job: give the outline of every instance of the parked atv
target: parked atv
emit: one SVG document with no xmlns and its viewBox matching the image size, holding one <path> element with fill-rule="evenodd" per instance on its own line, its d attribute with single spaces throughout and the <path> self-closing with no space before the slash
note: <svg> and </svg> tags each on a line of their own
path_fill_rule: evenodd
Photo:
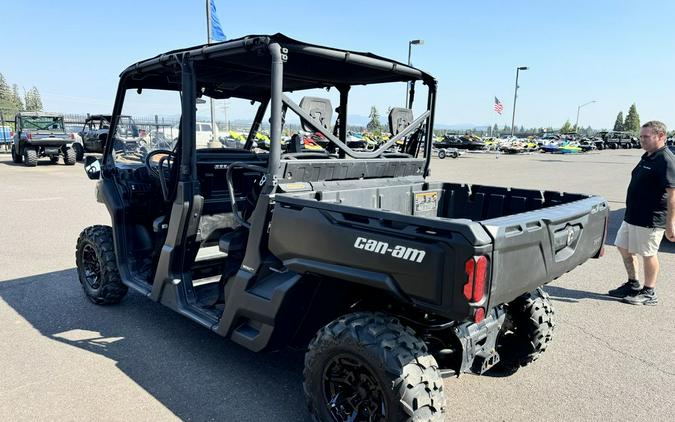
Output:
<svg viewBox="0 0 675 422">
<path fill-rule="evenodd" d="M 65 131 L 63 115 L 54 113 L 34 112 L 22 112 L 15 115 L 15 132 L 11 152 L 13 163 L 19 163 L 23 162 L 25 166 L 32 167 L 37 166 L 39 158 L 46 157 L 53 163 L 57 162 L 61 155 L 65 165 L 74 165 L 76 161 L 76 153 L 72 146 L 74 139 Z"/>
<path fill-rule="evenodd" d="M 86 174 L 97 181 L 97 197 L 110 212 L 112 226 L 94 225 L 83 230 L 76 244 L 77 273 L 86 297 L 100 306 L 120 303 L 130 288 L 254 352 L 292 346 L 306 349 L 303 388 L 310 413 L 319 421 L 357 421 L 444 420 L 443 376 L 465 373 L 483 374 L 499 365 L 512 371 L 536 360 L 551 343 L 555 323 L 552 303 L 540 287 L 602 253 L 609 207 L 603 198 L 589 195 L 429 181 L 437 84 L 431 74 L 380 56 L 308 44 L 280 35 L 250 36 L 220 43 L 175 50 L 132 65 L 121 73 L 110 131 L 114 141 L 134 139 L 133 133 L 115 126 L 127 100 L 150 116 L 160 94 L 169 93 L 182 117 L 177 145 L 140 154 L 116 150 L 108 141 L 102 161 L 87 156 Z M 411 109 L 393 108 L 388 115 L 390 138 L 370 151 L 356 151 L 348 146 L 347 113 L 351 87 L 407 83 L 410 97 L 424 100 L 417 117 Z M 244 148 L 201 148 L 196 140 L 197 100 L 243 98 L 258 105 Z M 327 150 L 306 150 L 297 133 L 289 149 L 282 151 L 281 140 L 287 111 L 294 114 L 304 127 L 328 140 Z M 329 119 L 330 101 L 298 100 L 303 91 L 334 87 L 340 95 L 337 124 Z M 252 146 L 265 116 L 270 116 L 270 152 Z"/>
</svg>

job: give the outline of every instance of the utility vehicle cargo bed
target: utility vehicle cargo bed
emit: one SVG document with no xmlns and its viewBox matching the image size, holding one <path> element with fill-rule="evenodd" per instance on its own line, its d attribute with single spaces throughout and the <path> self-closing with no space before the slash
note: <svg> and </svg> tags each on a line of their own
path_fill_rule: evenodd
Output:
<svg viewBox="0 0 675 422">
<path fill-rule="evenodd" d="M 351 280 L 383 289 L 394 295 L 453 318 L 465 318 L 475 306 L 488 308 L 511 301 L 523 293 L 529 292 L 571 270 L 589 258 L 598 256 L 603 245 L 608 208 L 605 199 L 588 195 L 448 183 L 429 183 L 400 179 L 387 181 L 384 186 L 382 180 L 359 181 L 359 189 L 352 189 L 347 182 L 315 182 L 309 191 L 277 195 L 270 235 L 270 248 L 292 270 Z M 465 263 L 477 256 L 487 256 L 489 274 L 484 297 L 476 304 L 465 297 L 464 287 L 467 282 Z"/>
</svg>

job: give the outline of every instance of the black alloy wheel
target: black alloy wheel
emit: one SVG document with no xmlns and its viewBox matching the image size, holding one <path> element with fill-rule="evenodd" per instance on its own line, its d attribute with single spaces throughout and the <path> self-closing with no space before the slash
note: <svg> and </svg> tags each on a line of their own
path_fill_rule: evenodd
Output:
<svg viewBox="0 0 675 422">
<path fill-rule="evenodd" d="M 87 284 L 93 289 L 98 289 L 101 284 L 101 270 L 99 260 L 93 247 L 91 244 L 86 244 L 82 251 L 82 257 L 83 275 Z"/>
<path fill-rule="evenodd" d="M 99 305 L 118 304 L 128 291 L 127 286 L 123 284 L 117 267 L 112 230 L 109 226 L 98 225 L 89 227 L 82 231 L 77 241 L 76 252 L 75 256 L 79 281 L 88 299 Z"/>
<path fill-rule="evenodd" d="M 363 421 L 386 421 L 388 415 L 384 393 L 379 383 L 367 364 L 354 355 L 345 353 L 334 356 L 326 365 L 323 376 L 323 388 L 325 404 L 334 420 L 338 422 Z"/>
</svg>

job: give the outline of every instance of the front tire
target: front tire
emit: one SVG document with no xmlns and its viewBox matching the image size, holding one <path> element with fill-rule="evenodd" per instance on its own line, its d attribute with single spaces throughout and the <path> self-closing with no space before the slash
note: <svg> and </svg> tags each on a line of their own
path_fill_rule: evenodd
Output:
<svg viewBox="0 0 675 422">
<path fill-rule="evenodd" d="M 67 165 L 74 165 L 76 162 L 76 151 L 72 148 L 68 147 L 64 152 L 64 156 L 63 154 L 64 160 L 64 164 Z"/>
<path fill-rule="evenodd" d="M 22 163 L 23 159 L 22 155 L 18 152 L 16 151 L 14 146 L 12 144 L 11 151 L 11 155 L 13 163 L 20 164 L 18 163 Z"/>
<path fill-rule="evenodd" d="M 382 313 L 359 312 L 340 317 L 320 330 L 310 344 L 305 358 L 304 381 L 303 387 L 310 413 L 316 421 L 374 420 L 379 421 L 443 421 L 443 385 L 436 360 L 428 351 L 426 344 L 409 328 L 402 325 L 397 319 Z"/>
<path fill-rule="evenodd" d="M 538 289 L 530 293 L 526 293 L 507 305 L 507 323 L 497 342 L 497 350 L 500 356 L 500 362 L 497 367 L 503 370 L 514 371 L 531 363 L 538 359 L 552 340 L 555 326 L 554 311 L 550 298 L 542 289 Z"/>
<path fill-rule="evenodd" d="M 79 280 L 88 299 L 99 305 L 106 305 L 119 303 L 126 294 L 128 289 L 122 282 L 118 271 L 113 243 L 112 228 L 107 226 L 98 225 L 86 228 L 80 235 L 77 241 L 76 254 L 76 263 Z"/>
<path fill-rule="evenodd" d="M 33 167 L 37 166 L 38 159 L 37 152 L 34 150 L 29 148 L 25 148 L 23 156 L 24 165 L 28 167 Z"/>
<path fill-rule="evenodd" d="M 72 148 L 75 150 L 76 154 L 76 161 L 80 162 L 81 161 L 84 159 L 84 155 L 85 153 L 84 149 L 82 145 L 78 143 L 74 143 Z"/>
<path fill-rule="evenodd" d="M 438 153 L 438 158 L 441 159 L 442 159 L 446 158 L 446 152 L 443 150 L 439 150 Z"/>
</svg>

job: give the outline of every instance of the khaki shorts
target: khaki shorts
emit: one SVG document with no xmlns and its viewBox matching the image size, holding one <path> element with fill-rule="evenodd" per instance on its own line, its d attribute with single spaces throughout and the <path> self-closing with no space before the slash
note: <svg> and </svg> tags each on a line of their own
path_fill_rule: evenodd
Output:
<svg viewBox="0 0 675 422">
<path fill-rule="evenodd" d="M 653 256 L 657 254 L 660 244 L 665 232 L 664 228 L 647 228 L 630 224 L 623 221 L 618 231 L 615 241 L 615 246 L 628 250 L 629 253 L 645 256 Z"/>
</svg>

